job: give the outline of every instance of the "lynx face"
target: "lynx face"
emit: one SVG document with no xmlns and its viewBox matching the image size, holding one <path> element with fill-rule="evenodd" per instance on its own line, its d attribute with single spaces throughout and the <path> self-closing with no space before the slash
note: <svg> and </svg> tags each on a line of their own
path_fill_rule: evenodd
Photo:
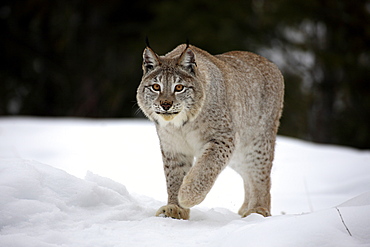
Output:
<svg viewBox="0 0 370 247">
<path fill-rule="evenodd" d="M 137 97 L 139 105 L 148 118 L 162 125 L 166 125 L 171 123 L 179 127 L 190 121 L 196 117 L 201 107 L 203 95 L 202 83 L 198 81 L 197 75 L 198 73 L 193 52 L 188 47 L 180 57 L 172 59 L 165 59 L 157 56 L 150 48 L 145 48 L 143 56 L 143 68 L 144 74 L 137 93 Z"/>
</svg>

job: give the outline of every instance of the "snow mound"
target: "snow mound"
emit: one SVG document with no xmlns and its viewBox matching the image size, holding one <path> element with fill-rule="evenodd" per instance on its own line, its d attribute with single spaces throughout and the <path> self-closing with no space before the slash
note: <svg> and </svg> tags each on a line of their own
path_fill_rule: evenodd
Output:
<svg viewBox="0 0 370 247">
<path fill-rule="evenodd" d="M 150 246 L 296 246 L 370 246 L 370 192 L 362 195 L 337 207 L 308 214 L 275 216 L 267 218 L 255 214 L 243 219 L 226 209 L 219 208 L 211 209 L 197 208 L 193 210 L 190 221 L 177 220 L 153 217 L 155 211 L 161 203 L 143 196 L 130 194 L 124 185 L 88 172 L 85 179 L 79 179 L 61 170 L 37 162 L 18 159 L 0 159 L 0 246 Z"/>
</svg>

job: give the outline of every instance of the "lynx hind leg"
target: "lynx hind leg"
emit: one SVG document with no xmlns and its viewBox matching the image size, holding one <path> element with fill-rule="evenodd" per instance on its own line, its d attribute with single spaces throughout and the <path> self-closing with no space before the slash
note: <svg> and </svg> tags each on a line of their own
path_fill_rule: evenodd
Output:
<svg viewBox="0 0 370 247">
<path fill-rule="evenodd" d="M 254 141 L 250 147 L 245 158 L 245 165 L 238 171 L 243 178 L 245 194 L 245 199 L 243 204 L 238 213 L 243 217 L 245 217 L 253 213 L 257 213 L 266 217 L 271 215 L 270 212 L 271 197 L 270 193 L 271 183 L 270 175 L 274 153 L 275 140 L 263 140 L 259 139 Z"/>
<path fill-rule="evenodd" d="M 244 179 L 245 201 L 237 213 L 243 217 L 246 217 L 251 214 L 254 213 L 260 214 L 264 216 L 264 217 L 271 216 L 270 211 L 270 194 L 263 196 L 261 196 L 261 190 L 257 190 L 257 192 L 255 188 L 254 190 L 252 186 L 249 186 L 249 182 L 248 179 Z M 269 185 L 268 188 L 270 187 Z"/>
<path fill-rule="evenodd" d="M 190 216 L 190 209 L 186 209 L 182 208 L 181 207 L 174 204 L 169 204 L 164 206 L 163 206 L 157 211 L 156 216 L 163 217 L 168 217 L 176 219 L 181 219 L 188 220 Z"/>
</svg>

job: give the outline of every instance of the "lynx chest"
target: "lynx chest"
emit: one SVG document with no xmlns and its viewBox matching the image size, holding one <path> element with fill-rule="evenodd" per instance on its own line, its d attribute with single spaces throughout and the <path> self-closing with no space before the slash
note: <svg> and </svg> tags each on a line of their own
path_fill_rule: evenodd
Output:
<svg viewBox="0 0 370 247">
<path fill-rule="evenodd" d="M 201 137 L 201 133 L 197 130 L 186 128 L 177 128 L 172 126 L 168 126 L 162 127 L 158 127 L 157 130 L 161 145 L 167 149 L 165 150 L 170 150 L 176 153 L 180 153 L 196 157 L 202 153 L 205 142 Z"/>
</svg>

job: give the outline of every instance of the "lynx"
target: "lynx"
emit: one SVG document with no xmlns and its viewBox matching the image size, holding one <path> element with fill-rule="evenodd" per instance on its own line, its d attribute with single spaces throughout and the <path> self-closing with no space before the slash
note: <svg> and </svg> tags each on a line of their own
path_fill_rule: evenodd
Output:
<svg viewBox="0 0 370 247">
<path fill-rule="evenodd" d="M 284 85 L 283 77 L 278 68 L 270 61 L 253 53 L 241 51 L 233 51 L 214 56 L 192 45 L 182 44 L 164 56 L 158 56 L 148 45 L 143 52 L 143 77 L 137 91 L 138 105 L 147 117 L 154 122 L 160 142 L 168 195 L 168 203 L 157 211 L 156 215 L 181 219 L 189 219 L 190 208 L 202 202 L 224 168 L 228 165 L 241 175 L 244 181 L 245 199 L 238 213 L 243 217 L 253 213 L 270 216 L 270 179 L 276 136 L 283 105 Z"/>
</svg>

